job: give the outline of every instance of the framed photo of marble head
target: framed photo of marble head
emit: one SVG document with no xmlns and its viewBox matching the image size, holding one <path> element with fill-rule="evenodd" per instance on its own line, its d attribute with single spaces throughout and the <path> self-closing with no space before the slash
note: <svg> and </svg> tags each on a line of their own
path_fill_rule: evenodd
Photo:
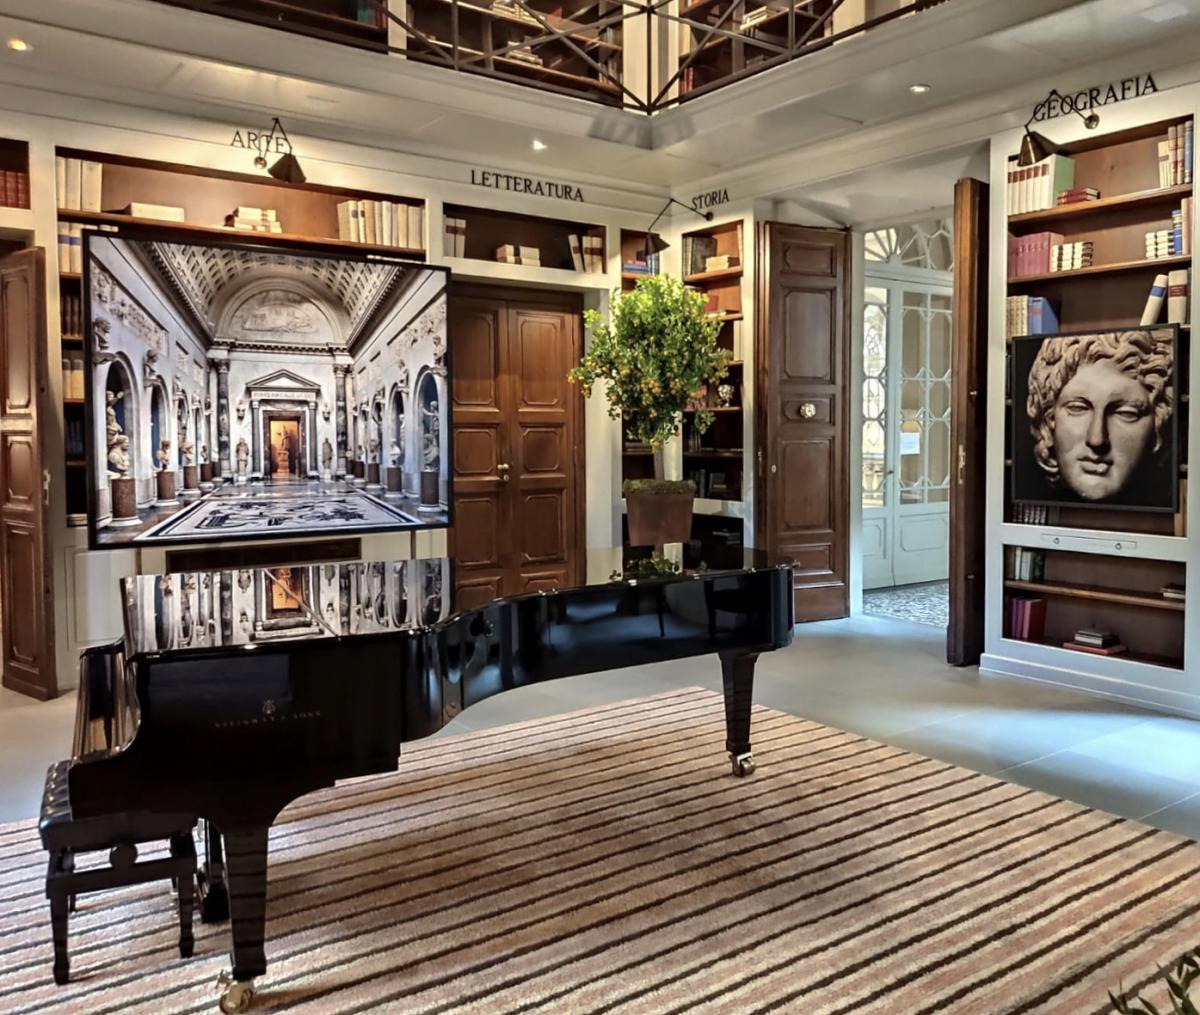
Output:
<svg viewBox="0 0 1200 1015">
<path fill-rule="evenodd" d="M 1179 467 L 1177 383 L 1178 329 L 1176 325 L 1156 325 L 1015 338 L 1011 346 L 1012 498 L 1015 502 L 1129 510 L 1174 512 L 1177 508 Z"/>
<path fill-rule="evenodd" d="M 447 324 L 448 271 L 400 258 L 264 241 L 247 232 L 203 241 L 178 228 L 147 226 L 84 234 L 85 372 L 90 545 L 99 548 L 362 533 L 448 526 L 452 520 Z"/>
</svg>

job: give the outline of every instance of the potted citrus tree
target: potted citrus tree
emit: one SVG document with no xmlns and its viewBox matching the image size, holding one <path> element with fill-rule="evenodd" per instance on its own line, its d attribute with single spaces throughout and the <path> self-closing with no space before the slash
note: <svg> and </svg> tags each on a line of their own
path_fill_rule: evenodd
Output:
<svg viewBox="0 0 1200 1015">
<path fill-rule="evenodd" d="M 585 324 L 592 332 L 592 342 L 579 364 L 568 372 L 568 380 L 579 384 L 584 395 L 590 397 L 598 381 L 605 381 L 609 417 L 623 421 L 624 430 L 635 439 L 649 444 L 654 454 L 655 479 L 629 480 L 624 483 L 630 539 L 632 545 L 657 545 L 689 539 L 695 486 L 689 481 L 668 481 L 664 475 L 663 445 L 682 428 L 682 412 L 725 376 L 731 353 L 716 343 L 721 321 L 706 312 L 704 295 L 663 274 L 641 278 L 634 289 L 625 293 L 616 291 L 610 296 L 608 322 L 595 310 L 584 311 Z M 714 415 L 698 404 L 692 423 L 701 434 L 713 423 Z"/>
</svg>

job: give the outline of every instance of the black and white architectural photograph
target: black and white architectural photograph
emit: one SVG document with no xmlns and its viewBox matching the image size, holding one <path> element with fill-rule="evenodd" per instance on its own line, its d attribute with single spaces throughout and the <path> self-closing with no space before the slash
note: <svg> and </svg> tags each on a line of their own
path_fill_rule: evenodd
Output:
<svg viewBox="0 0 1200 1015">
<path fill-rule="evenodd" d="M 239 244 L 186 242 L 124 233 L 89 235 L 85 291 L 89 315 L 91 520 L 96 546 L 292 536 L 323 532 L 379 531 L 446 524 L 449 510 L 446 377 L 446 271 L 387 259 L 340 258 Z"/>
<path fill-rule="evenodd" d="M 1013 447 L 1013 499 L 1021 502 L 1132 509 L 1174 511 L 1178 500 L 1175 400 L 1176 327 L 1168 325 L 1050 336 L 1031 336 L 1015 339 L 1012 347 Z"/>
</svg>

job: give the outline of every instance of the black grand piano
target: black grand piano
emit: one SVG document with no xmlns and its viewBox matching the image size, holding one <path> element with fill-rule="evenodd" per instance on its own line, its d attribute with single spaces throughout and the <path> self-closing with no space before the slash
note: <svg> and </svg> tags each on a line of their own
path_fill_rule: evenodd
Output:
<svg viewBox="0 0 1200 1015">
<path fill-rule="evenodd" d="M 643 563 L 626 572 L 620 550 L 589 552 L 590 585 L 505 598 L 458 611 L 452 601 L 453 563 L 443 558 L 222 570 L 127 578 L 121 583 L 126 637 L 114 648 L 116 699 L 128 702 L 124 713 L 105 717 L 111 746 L 82 756 L 69 770 L 69 806 L 78 819 L 132 811 L 193 815 L 203 823 L 206 847 L 198 883 L 202 919 L 231 918 L 233 969 L 220 1000 L 222 1011 L 242 1011 L 251 1004 L 254 978 L 266 972 L 264 946 L 269 828 L 285 804 L 338 780 L 396 769 L 402 743 L 433 734 L 469 706 L 502 691 L 546 680 L 708 654 L 718 655 L 722 668 L 729 756 L 736 776 L 751 774 L 750 711 L 756 655 L 791 643 L 793 630 L 792 568 L 755 551 L 734 547 L 708 550 L 705 560 L 678 547 L 677 562 Z"/>
</svg>

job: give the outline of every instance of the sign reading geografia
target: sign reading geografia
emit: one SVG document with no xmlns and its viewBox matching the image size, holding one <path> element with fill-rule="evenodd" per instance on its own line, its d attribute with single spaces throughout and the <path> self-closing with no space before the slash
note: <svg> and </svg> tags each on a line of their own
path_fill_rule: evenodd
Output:
<svg viewBox="0 0 1200 1015">
<path fill-rule="evenodd" d="M 1131 77 L 1099 86 L 1049 97 L 1034 110 L 1033 122 L 1038 122 L 1073 113 L 1086 113 L 1106 105 L 1156 93 L 1159 89 L 1150 73 L 1140 76 Z"/>
</svg>

